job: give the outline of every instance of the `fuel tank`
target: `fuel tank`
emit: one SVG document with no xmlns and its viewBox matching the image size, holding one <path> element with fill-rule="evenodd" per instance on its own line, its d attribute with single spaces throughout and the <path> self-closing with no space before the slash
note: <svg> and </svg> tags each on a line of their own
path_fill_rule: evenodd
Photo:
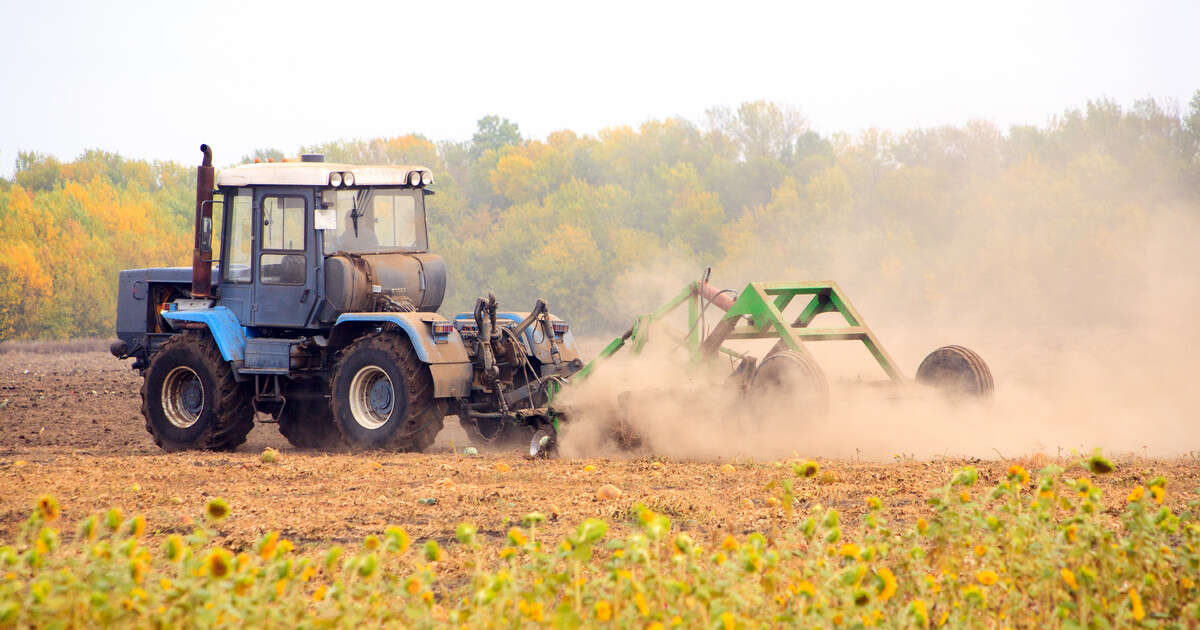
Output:
<svg viewBox="0 0 1200 630">
<path fill-rule="evenodd" d="M 325 304 L 320 315 L 321 321 L 332 322 L 340 313 L 370 311 L 375 301 L 372 294 L 381 292 L 405 296 L 418 311 L 433 312 L 439 308 L 443 300 L 446 286 L 446 269 L 444 260 L 436 254 L 385 253 L 360 255 L 342 254 L 327 257 L 325 261 Z"/>
</svg>

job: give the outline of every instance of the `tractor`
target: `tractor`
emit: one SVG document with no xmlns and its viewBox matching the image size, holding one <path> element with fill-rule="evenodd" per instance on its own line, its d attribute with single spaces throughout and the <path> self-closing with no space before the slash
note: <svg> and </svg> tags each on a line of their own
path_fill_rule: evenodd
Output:
<svg viewBox="0 0 1200 630">
<path fill-rule="evenodd" d="M 114 356 L 133 359 L 132 367 L 142 375 L 141 408 L 147 430 L 162 450 L 231 450 L 243 443 L 256 421 L 277 424 L 282 435 L 296 447 L 423 451 L 432 444 L 447 415 L 457 415 L 472 442 L 502 445 L 554 426 L 547 399 L 583 366 L 571 328 L 538 299 L 529 312 L 501 311 L 493 295 L 476 299 L 473 311 L 448 319 L 437 313 L 446 291 L 446 264 L 429 250 L 425 199 L 434 193 L 432 172 L 423 166 L 363 166 L 326 162 L 320 154 L 303 155 L 300 160 L 246 164 L 214 172 L 211 149 L 204 144 L 197 179 L 192 267 L 135 269 L 120 271 Z"/>
</svg>

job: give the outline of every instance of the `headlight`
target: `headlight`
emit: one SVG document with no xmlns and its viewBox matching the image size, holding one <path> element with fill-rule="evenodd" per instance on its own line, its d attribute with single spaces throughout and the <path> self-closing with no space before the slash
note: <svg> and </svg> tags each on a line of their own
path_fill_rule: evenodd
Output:
<svg viewBox="0 0 1200 630">
<path fill-rule="evenodd" d="M 418 171 L 413 171 L 408 174 L 408 181 L 409 185 L 415 187 L 421 185 L 421 173 Z"/>
<path fill-rule="evenodd" d="M 421 171 L 421 183 L 426 186 L 431 185 L 433 182 L 432 172 L 428 171 Z"/>
<path fill-rule="evenodd" d="M 329 182 L 330 186 L 336 187 L 342 185 L 343 179 L 342 174 L 338 172 L 332 172 L 329 177 Z"/>
<path fill-rule="evenodd" d="M 354 175 L 352 172 L 344 172 L 342 175 L 344 186 L 353 186 L 355 182 Z"/>
</svg>

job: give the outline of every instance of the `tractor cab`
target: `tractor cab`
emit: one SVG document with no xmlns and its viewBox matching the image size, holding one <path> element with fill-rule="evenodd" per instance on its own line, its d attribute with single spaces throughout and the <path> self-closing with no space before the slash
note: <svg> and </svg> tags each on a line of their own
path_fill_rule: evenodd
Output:
<svg viewBox="0 0 1200 630">
<path fill-rule="evenodd" d="M 433 182 L 431 171 L 421 166 L 357 166 L 325 162 L 321 155 L 305 155 L 300 162 L 253 163 L 222 170 L 217 177 L 214 202 L 221 210 L 219 265 L 213 295 L 246 326 L 301 329 L 322 327 L 334 321 L 340 313 L 374 310 L 380 300 L 388 302 L 383 310 L 434 311 L 440 306 L 445 290 L 445 266 L 440 257 L 429 253 L 425 208 L 426 187 Z"/>
</svg>

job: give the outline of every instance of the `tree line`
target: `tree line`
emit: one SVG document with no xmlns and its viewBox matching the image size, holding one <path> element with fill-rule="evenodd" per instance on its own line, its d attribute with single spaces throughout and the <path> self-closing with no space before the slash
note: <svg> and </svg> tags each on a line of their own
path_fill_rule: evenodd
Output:
<svg viewBox="0 0 1200 630">
<path fill-rule="evenodd" d="M 428 199 L 431 247 L 447 259 L 450 277 L 445 313 L 467 308 L 476 296 L 492 289 L 507 309 L 527 310 L 539 296 L 581 331 L 607 333 L 627 327 L 629 316 L 669 296 L 660 291 L 713 265 L 715 283 L 737 289 L 748 280 L 834 279 L 872 300 L 936 314 L 956 308 L 1007 309 L 1008 316 L 1051 322 L 1073 318 L 1131 318 L 1134 307 L 1114 305 L 1113 286 L 1136 287 L 1167 225 L 1191 226 L 1200 215 L 1200 96 L 1199 90 L 1184 111 L 1150 99 L 1127 105 L 1100 99 L 1050 118 L 1044 125 L 1003 128 L 981 121 L 906 131 L 818 134 L 795 109 L 766 101 L 710 111 L 703 122 L 674 118 L 606 129 L 593 136 L 558 130 L 544 138 L 526 138 L 516 123 L 493 115 L 481 119 L 471 140 L 437 143 L 419 135 L 327 142 L 287 151 L 262 148 L 242 160 L 322 153 L 332 162 L 425 164 L 434 170 L 436 195 Z M 36 153 L 20 153 L 12 179 L 0 179 L 0 340 L 111 335 L 115 314 L 117 272 L 128 267 L 190 264 L 194 166 L 126 159 L 107 151 L 88 151 L 69 163 Z"/>
</svg>

